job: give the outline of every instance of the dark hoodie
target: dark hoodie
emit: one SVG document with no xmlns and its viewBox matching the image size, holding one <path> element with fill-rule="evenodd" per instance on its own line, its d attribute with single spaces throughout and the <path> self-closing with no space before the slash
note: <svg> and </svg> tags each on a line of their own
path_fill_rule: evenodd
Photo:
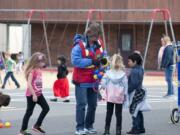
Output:
<svg viewBox="0 0 180 135">
<path fill-rule="evenodd" d="M 162 57 L 161 68 L 168 68 L 166 67 L 170 66 L 174 64 L 174 49 L 172 45 L 167 45 L 164 50 L 163 56 Z"/>
<path fill-rule="evenodd" d="M 60 59 L 61 63 L 62 64 L 58 65 L 58 71 L 57 78 L 59 79 L 66 78 L 67 74 L 68 76 L 68 71 L 66 65 L 66 60 L 64 56 L 59 56 L 58 59 L 59 61 Z"/>
<path fill-rule="evenodd" d="M 57 78 L 59 79 L 66 78 L 67 74 L 68 76 L 68 71 L 66 65 L 62 64 L 58 66 L 58 71 Z"/>
<path fill-rule="evenodd" d="M 133 67 L 130 74 L 128 78 L 128 92 L 129 94 L 135 90 L 143 88 L 142 87 L 144 72 L 144 71 L 142 67 L 143 66 L 136 66 L 134 67 Z"/>
</svg>

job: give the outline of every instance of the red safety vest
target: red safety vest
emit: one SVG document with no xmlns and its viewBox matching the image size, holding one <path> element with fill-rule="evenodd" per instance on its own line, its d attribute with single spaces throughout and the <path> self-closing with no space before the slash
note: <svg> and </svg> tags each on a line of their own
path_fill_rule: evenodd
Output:
<svg viewBox="0 0 180 135">
<path fill-rule="evenodd" d="M 93 77 L 93 73 L 95 69 L 95 68 L 93 65 L 85 68 L 82 68 L 74 67 L 73 76 L 73 82 L 76 83 L 91 83 L 95 82 L 95 79 Z M 98 39 L 98 42 L 101 47 L 97 49 L 96 50 L 94 54 L 93 52 L 88 50 L 85 48 L 86 44 L 85 42 L 81 41 L 80 40 L 79 45 L 81 49 L 82 53 L 82 57 L 84 58 L 89 57 L 87 58 L 97 59 L 97 58 L 102 56 L 104 45 L 102 41 L 103 40 Z"/>
</svg>

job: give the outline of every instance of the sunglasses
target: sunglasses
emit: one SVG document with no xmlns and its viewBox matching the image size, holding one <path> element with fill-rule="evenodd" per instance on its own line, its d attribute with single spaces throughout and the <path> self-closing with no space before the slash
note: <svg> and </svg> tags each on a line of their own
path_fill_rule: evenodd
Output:
<svg viewBox="0 0 180 135">
<path fill-rule="evenodd" d="M 41 62 L 45 62 L 46 59 L 44 55 L 40 55 L 39 57 L 38 55 L 38 61 Z"/>
</svg>

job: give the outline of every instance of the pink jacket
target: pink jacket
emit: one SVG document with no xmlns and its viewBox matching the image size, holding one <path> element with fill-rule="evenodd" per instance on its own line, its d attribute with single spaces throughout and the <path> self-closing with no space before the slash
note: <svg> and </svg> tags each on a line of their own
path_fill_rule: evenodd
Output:
<svg viewBox="0 0 180 135">
<path fill-rule="evenodd" d="M 127 99 L 128 82 L 127 77 L 124 71 L 117 71 L 110 69 L 112 70 L 108 70 L 102 79 L 101 84 L 102 88 L 106 89 L 105 90 L 105 92 L 104 97 L 107 102 L 115 103 L 120 104 L 122 104 L 126 101 L 124 100 L 129 100 Z"/>
</svg>

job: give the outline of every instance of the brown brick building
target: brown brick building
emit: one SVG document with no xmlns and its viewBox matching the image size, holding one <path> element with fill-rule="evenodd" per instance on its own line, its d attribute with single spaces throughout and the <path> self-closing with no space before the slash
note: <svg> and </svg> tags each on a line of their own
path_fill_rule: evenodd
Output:
<svg viewBox="0 0 180 135">
<path fill-rule="evenodd" d="M 7 1 L 0 1 L 0 9 L 43 9 L 47 10 L 58 9 L 147 9 L 164 8 L 169 9 L 172 17 L 173 24 L 176 40 L 180 39 L 180 17 L 179 10 L 180 1 L 176 0 L 75 0 L 45 0 L 41 1 L 33 0 L 9 0 Z M 148 12 L 107 12 L 102 14 L 105 25 L 104 25 L 107 47 L 107 49 L 110 55 L 116 53 L 120 51 L 124 58 L 125 63 L 128 55 L 134 50 L 140 50 L 143 55 L 144 53 L 145 47 L 151 19 L 152 13 Z M 72 40 L 75 33 L 83 33 L 85 29 L 85 26 L 87 18 L 87 12 L 45 12 L 45 17 L 49 46 L 50 44 L 50 50 L 53 66 L 56 62 L 56 58 L 59 54 L 63 54 L 67 57 L 69 66 L 71 65 L 70 60 L 70 54 L 72 46 L 73 41 Z M 150 42 L 150 46 L 148 52 L 146 66 L 149 69 L 157 69 L 157 53 L 160 46 L 160 39 L 165 30 L 162 16 L 158 15 L 157 20 L 153 28 L 152 34 Z M 47 53 L 41 20 L 40 14 L 36 14 L 32 17 L 31 24 L 31 32 L 30 45 L 29 49 L 31 53 L 38 51 L 41 51 L 47 54 Z M 17 24 L 27 23 L 28 15 L 27 17 L 28 12 L 4 12 L 0 11 L 0 19 L 1 23 L 10 24 Z M 92 17 L 95 19 L 97 14 Z"/>
</svg>

